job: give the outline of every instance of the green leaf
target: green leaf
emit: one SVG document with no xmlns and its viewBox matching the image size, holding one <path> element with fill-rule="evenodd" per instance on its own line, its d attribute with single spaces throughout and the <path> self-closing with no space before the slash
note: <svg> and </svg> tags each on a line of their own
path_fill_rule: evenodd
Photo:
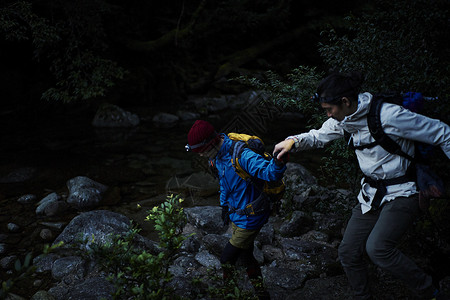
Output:
<svg viewBox="0 0 450 300">
<path fill-rule="evenodd" d="M 31 252 L 27 254 L 24 261 L 24 267 L 27 268 L 31 265 L 30 264 L 32 258 L 32 254 Z"/>
<path fill-rule="evenodd" d="M 22 267 L 21 263 L 19 259 L 18 258 L 15 262 L 15 269 L 17 272 L 21 271 Z"/>
</svg>

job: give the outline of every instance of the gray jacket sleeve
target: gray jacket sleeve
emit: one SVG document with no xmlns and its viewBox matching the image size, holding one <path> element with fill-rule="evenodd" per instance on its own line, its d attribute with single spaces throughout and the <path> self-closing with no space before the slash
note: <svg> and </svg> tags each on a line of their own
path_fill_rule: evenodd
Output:
<svg viewBox="0 0 450 300">
<path fill-rule="evenodd" d="M 342 127 L 338 125 L 338 121 L 330 118 L 321 125 L 323 126 L 319 129 L 313 129 L 308 132 L 293 136 L 287 138 L 294 138 L 295 142 L 293 151 L 305 150 L 317 148 L 322 148 L 328 143 L 336 139 L 343 137 L 344 133 Z"/>
<path fill-rule="evenodd" d="M 406 139 L 417 141 L 438 146 L 441 148 L 448 158 L 450 158 L 450 126 L 444 123 L 439 120 L 430 118 L 410 111 L 400 106 L 389 104 L 384 104 L 381 113 L 381 122 L 385 132 L 391 136 Z"/>
</svg>

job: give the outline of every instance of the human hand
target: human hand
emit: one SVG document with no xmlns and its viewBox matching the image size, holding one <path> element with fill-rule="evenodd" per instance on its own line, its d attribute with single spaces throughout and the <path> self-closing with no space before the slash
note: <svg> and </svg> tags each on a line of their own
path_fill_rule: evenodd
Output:
<svg viewBox="0 0 450 300">
<path fill-rule="evenodd" d="M 275 152 L 273 157 L 275 165 L 280 166 L 280 167 L 285 165 L 289 160 L 289 154 L 288 152 L 284 152 L 286 153 L 280 157 L 279 154 L 279 152 Z"/>
<path fill-rule="evenodd" d="M 295 142 L 293 139 L 287 139 L 275 145 L 273 153 L 274 158 L 278 160 L 282 160 L 282 159 L 292 148 Z"/>
</svg>

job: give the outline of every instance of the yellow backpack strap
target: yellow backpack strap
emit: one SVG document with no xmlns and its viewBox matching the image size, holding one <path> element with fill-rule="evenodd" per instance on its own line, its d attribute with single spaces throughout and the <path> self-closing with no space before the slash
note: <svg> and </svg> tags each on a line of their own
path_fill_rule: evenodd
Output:
<svg viewBox="0 0 450 300">
<path fill-rule="evenodd" d="M 233 141 L 233 144 L 230 150 L 231 158 L 231 162 L 234 168 L 236 173 L 243 179 L 247 181 L 251 177 L 241 166 L 239 162 L 240 156 L 243 150 L 246 146 L 245 142 L 243 141 L 237 140 L 239 141 Z"/>
</svg>

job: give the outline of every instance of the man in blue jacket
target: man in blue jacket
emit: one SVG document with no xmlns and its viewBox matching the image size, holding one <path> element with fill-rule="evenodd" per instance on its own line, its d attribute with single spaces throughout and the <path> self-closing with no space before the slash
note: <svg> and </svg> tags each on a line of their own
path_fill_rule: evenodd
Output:
<svg viewBox="0 0 450 300">
<path fill-rule="evenodd" d="M 231 270 L 229 266 L 233 266 L 240 256 L 245 265 L 247 273 L 260 299 L 269 299 L 269 293 L 262 287 L 261 280 L 262 276 L 260 267 L 253 254 L 254 241 L 261 228 L 268 220 L 270 213 L 270 209 L 255 215 L 240 214 L 236 211 L 244 210 L 249 203 L 261 196 L 262 188 L 256 186 L 250 182 L 242 179 L 236 172 L 231 162 L 233 142 L 226 134 L 219 134 L 209 122 L 201 120 L 197 120 L 189 131 L 187 149 L 209 159 L 212 164 L 217 168 L 220 187 L 220 205 L 223 211 L 222 216 L 225 222 L 232 221 L 232 237 L 224 248 L 220 259 L 224 270 L 224 279 L 229 278 Z M 247 148 L 242 152 L 239 162 L 242 168 L 252 177 L 266 181 L 275 181 L 281 179 L 286 168 L 285 162 L 273 159 L 269 161 L 260 155 Z"/>
</svg>

